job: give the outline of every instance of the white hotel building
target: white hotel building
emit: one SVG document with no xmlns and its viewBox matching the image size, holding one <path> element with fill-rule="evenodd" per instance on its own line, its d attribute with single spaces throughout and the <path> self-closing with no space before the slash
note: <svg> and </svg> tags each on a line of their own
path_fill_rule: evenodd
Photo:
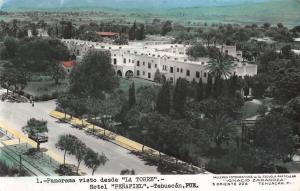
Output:
<svg viewBox="0 0 300 191">
<path fill-rule="evenodd" d="M 185 78 L 189 81 L 195 80 L 199 81 L 200 77 L 206 84 L 208 75 L 207 65 L 209 61 L 209 58 L 200 58 L 196 61 L 192 60 L 186 55 L 186 51 L 189 46 L 180 44 L 165 44 L 162 42 L 153 41 L 133 42 L 128 45 L 115 45 L 92 42 L 77 40 L 69 40 L 63 39 L 63 41 L 70 50 L 72 54 L 76 55 L 79 59 L 91 49 L 108 50 L 111 52 L 112 59 L 111 60 L 117 75 L 124 77 L 131 76 L 153 81 L 155 73 L 158 70 L 165 75 L 167 79 L 174 82 L 179 78 Z M 234 67 L 231 73 L 241 77 L 243 77 L 247 75 L 252 76 L 257 74 L 257 65 L 241 62 L 242 58 L 242 53 L 236 50 L 236 46 L 218 46 L 219 49 L 224 51 L 225 53 L 234 57 Z"/>
</svg>

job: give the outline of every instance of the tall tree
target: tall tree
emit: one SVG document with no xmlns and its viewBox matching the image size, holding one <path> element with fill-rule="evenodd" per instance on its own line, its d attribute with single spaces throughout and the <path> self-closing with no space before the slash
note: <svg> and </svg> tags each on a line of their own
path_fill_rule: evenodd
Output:
<svg viewBox="0 0 300 191">
<path fill-rule="evenodd" d="M 252 95 L 257 98 L 261 98 L 263 97 L 265 92 L 269 85 L 268 78 L 263 74 L 258 74 L 252 77 L 252 82 L 251 86 L 252 90 Z"/>
<path fill-rule="evenodd" d="M 61 80 L 65 79 L 66 75 L 66 73 L 63 67 L 60 63 L 56 63 L 54 62 L 50 67 L 50 74 L 54 80 L 55 82 L 55 84 L 59 84 L 59 80 Z"/>
<path fill-rule="evenodd" d="M 98 114 L 101 120 L 101 124 L 103 128 L 110 128 L 111 120 L 115 118 L 117 114 L 119 114 L 121 111 L 122 107 L 122 103 L 126 102 L 125 101 L 124 96 L 125 95 L 115 92 L 112 94 L 106 94 L 105 93 L 104 98 L 100 99 L 101 98 L 95 99 L 93 100 L 95 100 L 94 105 L 95 103 L 95 107 L 97 107 L 95 112 Z"/>
<path fill-rule="evenodd" d="M 73 37 L 74 31 L 73 25 L 71 21 L 62 21 L 60 22 L 62 29 L 62 38 L 67 39 L 71 39 Z"/>
<path fill-rule="evenodd" d="M 282 115 L 282 113 L 270 111 L 272 112 L 263 118 L 257 121 L 254 129 L 253 136 L 253 143 L 256 147 L 264 150 L 267 155 L 273 156 L 273 159 L 284 159 L 289 154 L 291 158 L 295 151 L 295 144 L 293 140 L 293 133 L 291 124 L 289 120 Z"/>
<path fill-rule="evenodd" d="M 35 23 L 32 23 L 31 26 L 31 32 L 32 36 L 36 37 L 38 34 L 38 32 L 37 27 Z"/>
<path fill-rule="evenodd" d="M 160 69 L 157 69 L 154 75 L 154 81 L 158 83 L 165 83 L 166 81 L 165 76 L 158 70 Z"/>
<path fill-rule="evenodd" d="M 27 81 L 26 74 L 20 70 L 17 70 L 17 69 L 10 66 L 5 66 L 0 72 L 0 84 L 2 87 L 7 89 L 7 94 L 10 89 L 13 93 L 20 91 L 21 91 L 26 87 L 27 83 Z"/>
<path fill-rule="evenodd" d="M 118 85 L 118 79 L 115 74 L 115 72 L 111 63 L 111 54 L 107 51 L 100 51 L 94 50 L 88 52 L 83 59 L 82 64 L 75 66 L 71 74 L 70 79 L 70 91 L 76 95 L 80 97 L 86 97 L 88 96 L 96 98 L 102 97 L 103 99 L 105 93 L 109 93 L 113 91 Z"/>
<path fill-rule="evenodd" d="M 4 40 L 4 48 L 5 46 L 4 53 L 7 55 L 3 55 L 3 53 L 1 53 L 1 54 L 4 60 L 5 59 L 14 59 L 16 55 L 19 44 L 19 41 L 16 39 L 12 37 L 6 37 Z"/>
<path fill-rule="evenodd" d="M 34 39 L 24 40 L 19 45 L 14 62 L 15 66 L 19 68 L 23 68 L 25 70 L 29 73 L 39 72 L 41 73 L 45 73 L 50 71 L 50 74 L 56 75 L 53 69 L 57 69 L 57 62 L 65 60 L 69 57 L 69 52 L 67 47 L 60 41 L 56 39 L 40 39 L 32 38 Z"/>
<path fill-rule="evenodd" d="M 12 20 L 11 35 L 11 36 L 16 37 L 17 37 L 17 32 L 19 27 L 18 24 L 19 23 L 18 20 L 14 19 Z"/>
<path fill-rule="evenodd" d="M 156 106 L 157 111 L 162 114 L 169 114 L 170 110 L 170 92 L 171 91 L 170 88 L 171 88 L 169 83 L 167 82 L 165 83 L 164 83 L 159 92 L 157 97 Z"/>
<path fill-rule="evenodd" d="M 172 25 L 171 21 L 167 21 L 163 23 L 161 29 L 161 35 L 164 36 L 171 31 L 172 31 L 173 28 Z"/>
<path fill-rule="evenodd" d="M 129 106 L 134 106 L 136 103 L 136 97 L 135 86 L 134 82 L 130 85 L 129 90 Z"/>
<path fill-rule="evenodd" d="M 156 101 L 159 89 L 159 88 L 151 86 L 142 86 L 138 88 L 136 93 L 137 101 L 137 109 L 143 113 L 147 113 L 155 110 Z"/>
<path fill-rule="evenodd" d="M 115 39 L 113 42 L 113 44 L 120 45 L 128 45 L 129 41 L 128 43 L 128 37 L 123 34 L 121 34 L 119 38 Z"/>
<path fill-rule="evenodd" d="M 73 114 L 78 117 L 81 118 L 82 123 L 82 127 L 84 127 L 84 115 L 88 113 L 88 109 L 87 107 L 86 100 L 83 98 L 74 97 L 74 98 L 70 100 L 70 103 L 69 108 L 71 112 L 71 116 Z"/>
<path fill-rule="evenodd" d="M 287 69 L 283 67 L 276 71 L 275 70 L 274 78 L 272 84 L 274 88 L 273 90 L 275 98 L 282 101 L 282 102 L 286 102 L 293 98 L 294 98 L 300 95 L 300 69 L 292 67 Z"/>
<path fill-rule="evenodd" d="M 300 123 L 300 97 L 295 97 L 285 104 L 283 112 L 284 116 L 291 120 L 293 120 L 299 123 Z"/>
<path fill-rule="evenodd" d="M 202 35 L 202 36 L 206 41 L 207 47 L 211 47 L 210 46 L 216 33 L 217 32 L 213 29 L 211 29 L 211 30 L 203 32 Z"/>
<path fill-rule="evenodd" d="M 95 153 L 93 150 L 88 148 L 84 159 L 85 164 L 87 167 L 92 169 L 92 175 L 94 175 L 94 173 L 97 169 L 100 166 L 104 166 L 108 160 L 104 153 L 98 154 L 100 153 Z"/>
<path fill-rule="evenodd" d="M 212 87 L 213 93 L 212 91 L 214 98 L 218 98 L 224 91 L 224 94 L 227 90 L 222 86 L 226 85 L 223 79 L 221 79 L 215 78 L 215 83 L 213 85 L 213 89 Z M 225 93 L 224 95 L 226 95 Z"/>
<path fill-rule="evenodd" d="M 234 76 L 233 74 L 229 80 L 229 90 L 228 92 L 230 96 L 234 96 L 236 91 L 239 90 L 241 89 L 239 88 L 241 88 L 239 83 L 238 76 L 234 74 Z"/>
<path fill-rule="evenodd" d="M 136 38 L 136 34 L 137 26 L 136 21 L 135 21 L 131 28 L 130 28 L 128 32 L 129 40 L 135 40 Z"/>
<path fill-rule="evenodd" d="M 205 98 L 209 98 L 212 94 L 212 90 L 213 86 L 212 77 L 209 73 L 208 75 L 207 82 L 205 90 Z"/>
<path fill-rule="evenodd" d="M 66 118 L 66 114 L 68 113 L 72 115 L 73 113 L 74 115 L 73 109 L 72 111 L 73 107 L 72 105 L 74 101 L 75 102 L 77 101 L 74 99 L 78 99 L 73 95 L 69 94 L 60 94 L 56 102 L 59 109 L 63 110 L 64 114 L 65 114 L 65 118 Z"/>
<path fill-rule="evenodd" d="M 184 114 L 186 101 L 187 97 L 187 83 L 186 79 L 180 78 L 179 78 L 176 83 L 176 85 L 173 94 L 173 109 L 177 112 L 182 115 Z"/>
<path fill-rule="evenodd" d="M 219 112 L 217 112 L 212 115 L 208 115 L 208 125 L 206 130 L 209 135 L 212 139 L 217 147 L 221 147 L 224 142 L 224 141 L 234 138 L 232 137 L 236 137 L 236 129 L 231 118 L 230 118 L 226 115 Z"/>
<path fill-rule="evenodd" d="M 78 163 L 77 166 L 76 172 L 78 175 L 80 165 L 81 163 L 84 159 L 86 155 L 87 149 L 86 145 L 81 140 L 77 139 L 74 142 L 74 154 L 76 158 Z"/>
<path fill-rule="evenodd" d="M 289 59 L 293 57 L 294 55 L 293 51 L 292 53 L 292 49 L 291 45 L 287 45 L 283 47 L 282 46 L 281 53 L 283 58 L 285 59 Z"/>
<path fill-rule="evenodd" d="M 196 59 L 200 57 L 204 57 L 208 55 L 208 52 L 206 48 L 201 44 L 198 44 L 194 45 L 188 48 L 187 51 L 187 55 L 191 56 L 192 58 Z"/>
<path fill-rule="evenodd" d="M 203 100 L 205 91 L 204 86 L 202 80 L 202 79 L 201 77 L 197 85 L 197 95 L 196 100 L 199 101 Z"/>
<path fill-rule="evenodd" d="M 210 74 L 216 78 L 218 80 L 219 80 L 223 77 L 228 78 L 231 74 L 233 67 L 233 62 L 230 57 L 220 52 L 218 52 L 215 58 L 212 58 L 209 62 L 207 66 L 207 68 Z"/>
<path fill-rule="evenodd" d="M 63 165 L 65 166 L 66 162 L 66 156 L 67 152 L 69 154 L 73 154 L 74 152 L 75 146 L 74 148 L 74 143 L 77 138 L 74 136 L 70 134 L 66 134 L 68 135 L 62 135 L 60 136 L 58 141 L 55 145 L 57 149 L 64 151 L 64 161 Z"/>
<path fill-rule="evenodd" d="M 136 40 L 143 40 L 145 37 L 145 28 L 144 24 L 139 24 L 141 25 L 137 28 L 136 35 Z"/>
</svg>

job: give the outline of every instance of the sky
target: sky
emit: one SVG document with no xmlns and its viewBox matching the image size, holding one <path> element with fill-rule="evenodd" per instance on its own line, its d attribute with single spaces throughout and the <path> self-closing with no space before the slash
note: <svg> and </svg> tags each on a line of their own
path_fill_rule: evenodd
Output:
<svg viewBox="0 0 300 191">
<path fill-rule="evenodd" d="M 0 0 L 0 8 L 1 8 L 4 1 L 5 0 Z"/>
</svg>

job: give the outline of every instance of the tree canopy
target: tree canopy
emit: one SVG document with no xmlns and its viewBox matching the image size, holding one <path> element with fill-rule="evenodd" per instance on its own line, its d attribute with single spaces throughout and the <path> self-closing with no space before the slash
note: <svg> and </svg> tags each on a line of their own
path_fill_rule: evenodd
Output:
<svg viewBox="0 0 300 191">
<path fill-rule="evenodd" d="M 294 142 L 292 137 L 293 133 L 291 124 L 288 119 L 283 116 L 282 113 L 272 112 L 256 122 L 253 135 L 254 143 L 255 146 L 264 150 L 268 154 L 280 159 L 286 158 L 289 154 L 293 154 L 295 147 Z"/>
<path fill-rule="evenodd" d="M 70 81 L 70 91 L 74 94 L 80 97 L 88 97 L 88 96 L 97 98 L 102 97 L 103 99 L 104 93 L 109 93 L 113 91 L 118 85 L 118 79 L 115 75 L 115 72 L 111 63 L 111 58 L 110 53 L 106 51 L 102 51 L 92 50 L 85 55 L 81 64 L 76 66 L 73 70 L 71 74 Z"/>
<path fill-rule="evenodd" d="M 98 154 L 100 153 L 96 153 L 91 149 L 87 149 L 87 150 L 84 161 L 86 166 L 87 166 L 87 167 L 92 169 L 92 175 L 94 175 L 94 173 L 99 166 L 104 166 L 108 160 L 108 159 L 105 155 L 104 153 Z"/>
<path fill-rule="evenodd" d="M 37 150 L 41 149 L 40 148 L 40 138 L 44 132 L 45 133 L 48 132 L 47 123 L 47 121 L 43 121 L 35 119 L 36 118 L 32 118 L 27 121 L 27 125 L 23 127 L 23 131 L 27 133 L 29 137 L 30 138 L 34 140 L 37 144 Z"/>
</svg>

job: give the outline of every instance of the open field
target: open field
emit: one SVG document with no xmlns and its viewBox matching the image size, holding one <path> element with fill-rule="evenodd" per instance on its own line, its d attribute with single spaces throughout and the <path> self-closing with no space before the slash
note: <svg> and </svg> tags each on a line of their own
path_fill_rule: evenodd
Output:
<svg viewBox="0 0 300 191">
<path fill-rule="evenodd" d="M 61 13 L 68 12 L 72 12 L 77 14 L 71 16 L 65 15 L 64 18 L 78 23 L 94 21 L 98 22 L 102 21 L 113 22 L 124 24 L 135 21 L 140 22 L 151 22 L 156 18 L 164 20 L 173 20 L 174 22 L 178 22 L 187 26 L 196 26 L 203 25 L 203 23 L 218 23 L 259 24 L 267 22 L 274 24 L 281 22 L 290 27 L 300 25 L 300 2 L 297 0 L 269 0 L 263 3 L 256 3 L 225 6 L 199 7 L 164 9 L 118 9 L 103 7 L 68 7 L 61 9 L 41 9 L 31 8 L 10 10 L 10 15 L 0 15 L 1 20 L 21 19 L 22 20 L 37 20 L 41 19 L 50 22 L 54 21 L 57 19 L 61 19 Z M 44 11 L 56 13 L 50 16 L 52 17 L 39 15 L 38 17 L 32 17 L 22 13 L 33 11 Z"/>
<path fill-rule="evenodd" d="M 254 4 L 248 4 L 233 6 L 225 7 L 227 6 L 219 7 L 201 7 L 181 9 L 175 9 L 159 13 L 164 17 L 171 19 L 182 21 L 198 22 L 219 23 L 233 23 L 248 24 L 253 23 L 262 24 L 265 22 L 269 22 L 275 24 L 281 22 L 289 26 L 300 25 L 300 2 L 297 0 L 273 0 L 264 3 Z"/>
</svg>

